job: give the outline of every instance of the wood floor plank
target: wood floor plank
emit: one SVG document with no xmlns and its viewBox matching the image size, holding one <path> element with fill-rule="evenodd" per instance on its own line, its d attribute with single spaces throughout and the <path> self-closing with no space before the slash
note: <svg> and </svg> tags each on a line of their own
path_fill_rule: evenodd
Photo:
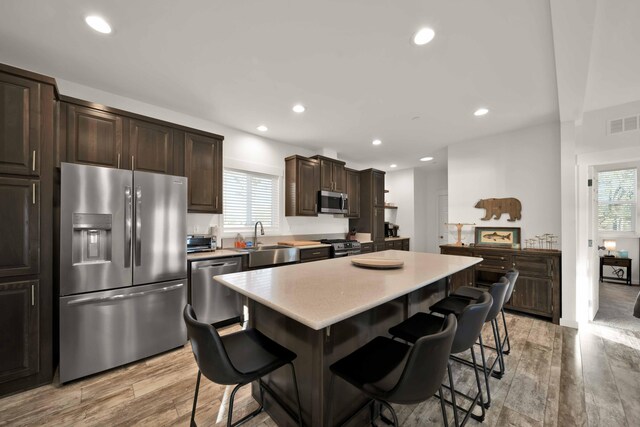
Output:
<svg viewBox="0 0 640 427">
<path fill-rule="evenodd" d="M 587 422 L 583 375 L 582 372 L 582 362 L 579 339 L 577 330 L 569 328 L 562 328 L 562 340 L 561 369 L 558 410 L 557 426 L 586 426 Z"/>
<path fill-rule="evenodd" d="M 580 333 L 535 318 L 507 313 L 507 320 L 512 346 L 511 354 L 505 357 L 507 371 L 502 379 L 491 378 L 492 404 L 482 425 L 471 419 L 468 426 L 539 425 L 552 426 L 617 425 L 636 425 L 640 415 L 640 405 L 637 398 L 640 394 L 640 333 L 598 328 L 588 332 L 588 327 Z M 0 400 L 0 425 L 105 426 L 135 425 L 174 426 L 187 426 L 191 415 L 197 368 L 190 346 L 186 346 L 170 352 L 65 385 L 49 385 Z M 231 387 L 215 384 L 202 378 L 196 417 L 199 425 L 225 426 Z M 434 398 L 418 405 L 395 405 L 402 426 L 419 426 L 442 425 L 439 400 Z M 247 386 L 237 393 L 234 411 L 234 420 L 258 407 Z M 475 377 L 471 368 L 456 364 L 454 370 L 456 386 L 461 391 L 475 390 Z M 273 427 L 274 423 L 265 412 L 248 422 L 246 426 Z M 490 327 L 485 326 L 483 333 L 488 344 L 494 345 Z M 240 329 L 234 327 L 223 330 L 223 335 Z M 453 421 L 452 410 L 447 407 L 449 422 Z M 490 360 L 495 359 L 495 353 L 490 351 Z"/>
</svg>

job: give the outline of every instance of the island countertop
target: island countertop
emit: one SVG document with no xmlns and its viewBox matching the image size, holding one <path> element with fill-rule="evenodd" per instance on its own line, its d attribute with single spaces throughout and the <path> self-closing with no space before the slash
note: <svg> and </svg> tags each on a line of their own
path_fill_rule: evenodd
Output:
<svg viewBox="0 0 640 427">
<path fill-rule="evenodd" d="M 406 294 L 481 262 L 481 258 L 388 250 L 374 253 L 252 271 L 215 276 L 215 280 L 259 303 L 264 305 L 315 330 L 319 330 Z M 357 257 L 399 259 L 405 262 L 403 268 L 391 270 L 377 270 L 356 267 L 350 261 Z"/>
</svg>

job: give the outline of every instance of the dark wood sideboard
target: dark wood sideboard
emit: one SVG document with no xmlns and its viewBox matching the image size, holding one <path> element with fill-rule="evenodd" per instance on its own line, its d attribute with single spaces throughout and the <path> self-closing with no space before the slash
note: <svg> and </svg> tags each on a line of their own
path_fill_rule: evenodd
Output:
<svg viewBox="0 0 640 427">
<path fill-rule="evenodd" d="M 479 246 L 463 246 L 441 245 L 441 254 L 481 257 L 483 261 L 471 268 L 462 271 L 452 276 L 450 284 L 452 291 L 461 286 L 489 287 L 511 268 L 519 269 L 520 274 L 510 300 L 504 307 L 511 310 L 550 318 L 555 324 L 559 324 L 561 313 L 561 251 L 555 251 L 481 247 Z"/>
</svg>

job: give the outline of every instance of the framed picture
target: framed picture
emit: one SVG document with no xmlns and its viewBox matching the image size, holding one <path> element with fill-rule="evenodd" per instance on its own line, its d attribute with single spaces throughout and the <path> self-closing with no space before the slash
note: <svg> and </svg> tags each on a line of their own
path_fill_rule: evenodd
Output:
<svg viewBox="0 0 640 427">
<path fill-rule="evenodd" d="M 475 227 L 475 245 L 480 246 L 512 247 L 520 247 L 520 227 Z"/>
</svg>

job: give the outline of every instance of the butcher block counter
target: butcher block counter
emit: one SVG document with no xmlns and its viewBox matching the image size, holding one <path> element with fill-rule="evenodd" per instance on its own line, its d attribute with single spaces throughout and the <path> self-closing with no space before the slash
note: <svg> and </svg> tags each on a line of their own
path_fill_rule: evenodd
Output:
<svg viewBox="0 0 640 427">
<path fill-rule="evenodd" d="M 253 327 L 298 354 L 294 364 L 297 372 L 304 423 L 311 426 L 326 426 L 343 420 L 366 401 L 365 396 L 341 380 L 334 383 L 333 423 L 326 417 L 329 402 L 328 387 L 330 376 L 329 366 L 378 335 L 387 335 L 387 329 L 419 311 L 424 311 L 447 293 L 447 277 L 481 262 L 480 258 L 390 250 L 375 253 L 231 274 L 214 277 L 218 281 L 249 298 L 249 326 Z M 296 425 L 289 413 L 296 407 L 291 374 L 284 368 L 264 378 L 265 383 L 275 391 L 287 410 L 265 395 L 265 408 L 278 425 Z M 355 258 L 377 258 L 402 260 L 405 264 L 401 269 L 389 270 L 366 269 L 354 266 L 350 261 Z M 367 422 L 368 412 L 364 410 L 362 423 Z M 253 394 L 258 397 L 258 390 L 254 383 Z"/>
</svg>

